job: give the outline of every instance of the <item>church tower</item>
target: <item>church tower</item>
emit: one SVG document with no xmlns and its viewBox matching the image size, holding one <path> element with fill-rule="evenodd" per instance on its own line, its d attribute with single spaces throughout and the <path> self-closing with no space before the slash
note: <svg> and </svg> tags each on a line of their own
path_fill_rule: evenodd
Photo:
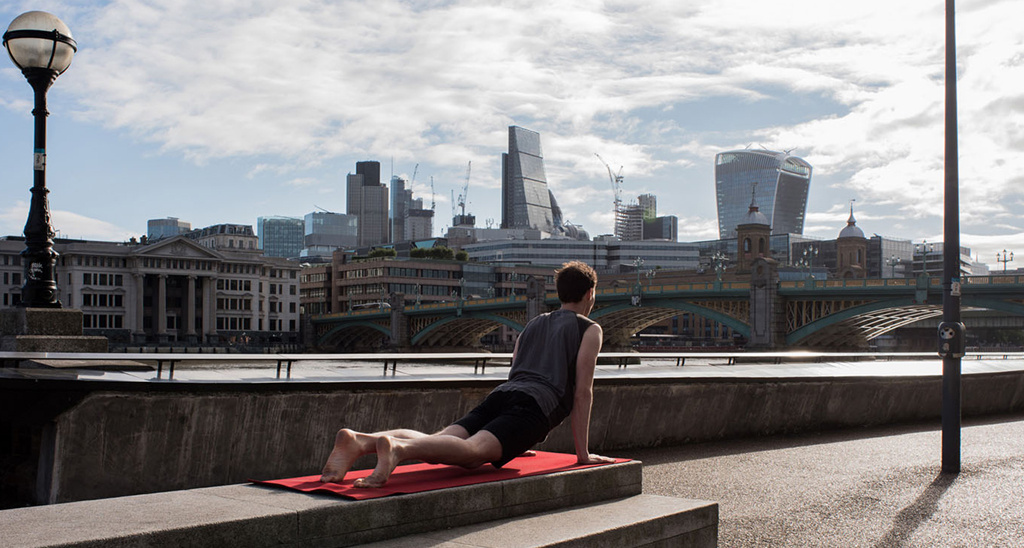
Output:
<svg viewBox="0 0 1024 548">
<path fill-rule="evenodd" d="M 756 182 L 752 186 L 752 198 L 747 215 L 736 228 L 737 238 L 737 266 L 739 271 L 749 272 L 755 259 L 760 258 L 770 258 L 771 254 L 769 240 L 771 229 L 771 225 L 766 215 L 760 212 L 755 200 Z"/>
<path fill-rule="evenodd" d="M 853 211 L 853 206 L 851 201 L 850 214 L 846 227 L 842 229 L 836 241 L 837 260 L 836 267 L 837 277 L 841 279 L 860 278 L 867 278 L 867 245 L 868 241 L 861 229 L 857 227 Z"/>
</svg>

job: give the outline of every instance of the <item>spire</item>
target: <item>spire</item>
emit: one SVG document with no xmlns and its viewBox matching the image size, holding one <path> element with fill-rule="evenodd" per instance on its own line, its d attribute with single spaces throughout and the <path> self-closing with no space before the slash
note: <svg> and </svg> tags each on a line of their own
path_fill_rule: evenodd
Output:
<svg viewBox="0 0 1024 548">
<path fill-rule="evenodd" d="M 850 199 L 850 215 L 848 219 L 847 226 L 843 228 L 838 237 L 841 238 L 853 237 L 858 238 L 865 238 L 863 231 L 858 227 L 856 225 L 856 220 L 854 216 L 853 203 L 856 200 Z"/>
<path fill-rule="evenodd" d="M 760 211 L 756 203 L 756 192 L 757 182 L 753 182 L 751 186 L 752 188 L 751 193 L 752 197 L 750 207 L 749 205 L 748 215 Z"/>
</svg>

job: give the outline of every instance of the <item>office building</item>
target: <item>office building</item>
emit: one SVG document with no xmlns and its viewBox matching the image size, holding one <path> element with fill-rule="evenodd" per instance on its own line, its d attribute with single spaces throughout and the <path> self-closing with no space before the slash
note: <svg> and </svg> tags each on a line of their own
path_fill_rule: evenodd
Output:
<svg viewBox="0 0 1024 548">
<path fill-rule="evenodd" d="M 295 258 L 299 256 L 304 246 L 304 221 L 298 218 L 272 216 L 268 217 L 258 217 L 257 222 L 258 247 L 263 250 L 264 256 L 272 257 Z"/>
<path fill-rule="evenodd" d="M 358 219 L 352 215 L 322 211 L 308 213 L 304 218 L 304 247 L 299 256 L 303 258 L 312 258 L 316 257 L 330 259 L 334 251 L 340 249 L 352 249 L 358 245 Z"/>
<path fill-rule="evenodd" d="M 391 241 L 388 195 L 388 187 L 380 182 L 380 163 L 375 161 L 364 161 L 356 163 L 356 173 L 347 175 L 347 214 L 358 218 L 358 245 L 362 246 L 383 244 Z"/>
<path fill-rule="evenodd" d="M 615 238 L 599 238 L 592 241 L 565 239 L 515 239 L 486 241 L 462 246 L 471 261 L 486 263 L 527 264 L 535 266 L 559 267 L 567 261 L 580 260 L 589 264 L 599 272 L 618 272 L 634 270 L 638 258 L 644 262 L 645 268 L 680 269 L 697 269 L 699 265 L 699 246 L 694 244 L 659 241 L 621 241 Z"/>
<path fill-rule="evenodd" d="M 406 220 L 412 200 L 412 192 L 411 188 L 406 189 L 406 180 L 398 176 L 392 176 L 391 181 L 391 206 L 389 211 L 391 227 L 390 232 L 393 241 L 399 241 L 405 239 L 406 227 Z"/>
<path fill-rule="evenodd" d="M 427 239 L 433 236 L 434 209 L 423 209 L 423 198 L 413 198 L 412 188 L 406 188 L 407 182 L 402 177 L 393 176 L 391 182 L 391 238 L 393 242 Z"/>
<path fill-rule="evenodd" d="M 167 238 L 183 234 L 191 230 L 190 222 L 186 222 L 174 217 L 168 217 L 163 219 L 152 219 L 147 221 L 147 238 L 150 240 L 157 240 L 163 238 Z"/>
<path fill-rule="evenodd" d="M 623 241 L 637 241 L 650 239 L 676 241 L 678 237 L 678 219 L 674 216 L 657 217 L 657 197 L 652 194 L 644 194 L 639 196 L 635 203 L 625 204 L 620 205 L 617 215 L 616 236 Z"/>
<path fill-rule="evenodd" d="M 753 187 L 756 202 L 770 223 L 772 234 L 802 234 L 812 168 L 806 161 L 784 152 L 776 152 L 765 150 L 734 150 L 716 155 L 715 166 L 716 193 L 720 239 L 735 238 L 737 225 L 741 223 L 747 214 Z"/>
<path fill-rule="evenodd" d="M 430 209 L 416 208 L 409 208 L 405 221 L 405 240 L 412 241 L 416 241 L 433 238 L 433 225 L 434 211 Z"/>
<path fill-rule="evenodd" d="M 550 233 L 555 231 L 551 201 L 545 173 L 539 133 L 516 126 L 510 126 L 508 152 L 502 155 L 502 206 L 501 229 L 535 229 Z"/>
<path fill-rule="evenodd" d="M 643 240 L 666 240 L 674 242 L 678 240 L 678 219 L 675 215 L 657 217 L 644 222 L 643 235 Z"/>
</svg>

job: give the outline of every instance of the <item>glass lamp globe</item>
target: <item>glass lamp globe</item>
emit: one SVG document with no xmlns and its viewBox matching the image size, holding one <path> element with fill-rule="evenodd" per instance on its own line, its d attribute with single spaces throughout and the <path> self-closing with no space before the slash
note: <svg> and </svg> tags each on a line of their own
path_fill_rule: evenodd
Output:
<svg viewBox="0 0 1024 548">
<path fill-rule="evenodd" d="M 30 11 L 20 15 L 12 21 L 3 37 L 3 42 L 14 64 L 24 71 L 28 69 L 48 69 L 60 74 L 70 66 L 77 47 L 70 30 L 60 19 L 50 13 L 39 11 Z"/>
</svg>

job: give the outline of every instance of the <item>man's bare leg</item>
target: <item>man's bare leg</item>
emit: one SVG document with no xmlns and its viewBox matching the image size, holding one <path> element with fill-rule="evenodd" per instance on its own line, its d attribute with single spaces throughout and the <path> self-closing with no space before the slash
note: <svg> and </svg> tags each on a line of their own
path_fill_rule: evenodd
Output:
<svg viewBox="0 0 1024 548">
<path fill-rule="evenodd" d="M 365 488 L 379 487 L 385 484 L 396 467 L 404 460 L 419 460 L 427 462 L 462 466 L 468 468 L 475 468 L 485 463 L 499 459 L 502 453 L 501 444 L 493 434 L 484 430 L 466 439 L 450 434 L 439 434 L 411 439 L 405 439 L 388 436 L 381 436 L 376 439 L 377 466 L 369 476 L 355 480 L 354 486 Z"/>
<path fill-rule="evenodd" d="M 336 435 L 334 447 L 326 462 L 322 471 L 321 482 L 341 482 L 355 461 L 360 457 L 367 454 L 376 452 L 376 440 L 383 436 L 389 436 L 401 439 L 412 439 L 428 435 L 424 433 L 406 429 L 367 434 L 348 429 L 341 429 Z"/>
</svg>

